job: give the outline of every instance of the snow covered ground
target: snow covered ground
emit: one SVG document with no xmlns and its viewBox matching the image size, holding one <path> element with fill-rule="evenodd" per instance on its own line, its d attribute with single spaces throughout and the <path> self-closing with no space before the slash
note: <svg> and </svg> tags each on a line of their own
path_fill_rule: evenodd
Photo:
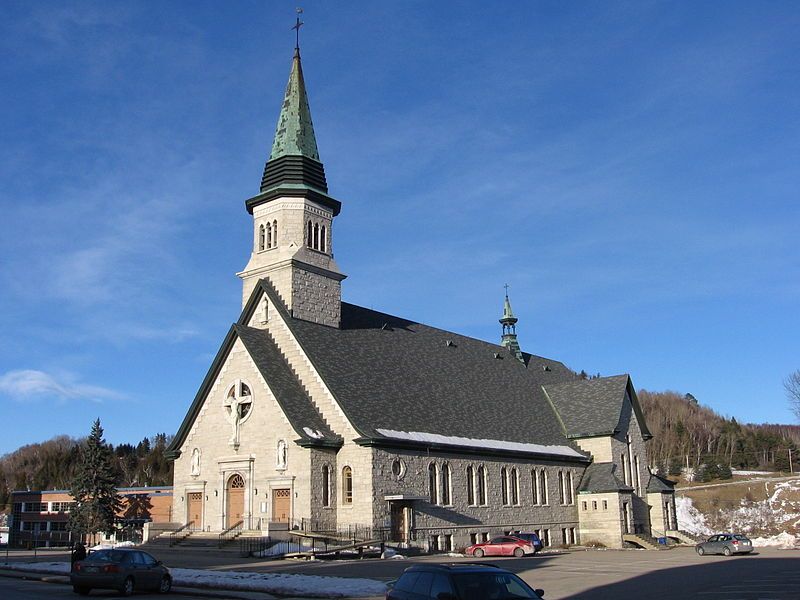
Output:
<svg viewBox="0 0 800 600">
<path fill-rule="evenodd" d="M 684 496 L 676 496 L 676 512 L 680 528 L 696 536 L 706 536 L 722 530 L 744 533 L 749 536 L 756 547 L 800 548 L 800 478 L 774 484 L 771 493 L 769 485 L 765 483 L 765 493 L 767 497 L 760 501 L 742 497 L 739 506 L 732 508 L 719 508 L 705 515 L 695 507 L 691 498 Z"/>
<path fill-rule="evenodd" d="M 366 597 L 383 595 L 387 589 L 381 581 L 361 578 L 348 578 L 287 574 L 265 574 L 236 571 L 217 571 L 173 568 L 169 570 L 173 577 L 173 585 L 178 586 L 245 591 L 258 591 L 289 596 L 301 596 L 318 598 Z M 59 575 L 68 575 L 70 568 L 69 563 L 62 562 L 14 563 L 2 567 L 7 569 Z"/>
</svg>

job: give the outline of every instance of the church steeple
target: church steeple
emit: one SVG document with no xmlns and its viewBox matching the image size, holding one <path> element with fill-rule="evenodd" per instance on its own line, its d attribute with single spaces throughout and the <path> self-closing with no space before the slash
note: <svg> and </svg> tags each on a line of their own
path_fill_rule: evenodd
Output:
<svg viewBox="0 0 800 600">
<path fill-rule="evenodd" d="M 508 285 L 505 285 L 506 291 L 502 318 L 498 321 L 502 324 L 502 330 L 501 345 L 508 349 L 519 361 L 524 362 L 523 356 L 517 338 L 515 327 L 518 320 L 513 313 L 508 295 Z"/>
<path fill-rule="evenodd" d="M 259 280 L 268 277 L 293 317 L 335 327 L 339 327 L 341 312 L 341 282 L 345 277 L 333 259 L 333 219 L 340 213 L 341 203 L 329 195 L 323 166 L 319 159 L 301 62 L 299 48 L 295 47 L 289 78 L 280 112 L 270 155 L 265 166 L 259 194 L 246 201 L 246 208 L 253 217 L 253 250 L 247 265 L 238 275 L 243 281 L 243 306 L 247 303 Z M 298 18 L 296 30 L 302 25 Z"/>
</svg>

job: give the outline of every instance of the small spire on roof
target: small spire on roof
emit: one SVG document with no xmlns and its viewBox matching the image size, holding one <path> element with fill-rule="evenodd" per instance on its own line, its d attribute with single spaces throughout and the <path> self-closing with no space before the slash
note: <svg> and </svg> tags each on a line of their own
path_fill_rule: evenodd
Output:
<svg viewBox="0 0 800 600">
<path fill-rule="evenodd" d="M 505 284 L 505 296 L 503 312 L 503 316 L 499 321 L 502 326 L 502 330 L 501 345 L 505 347 L 520 361 L 524 362 L 523 356 L 518 342 L 515 327 L 518 320 L 513 313 L 508 295 L 509 284 Z"/>
</svg>

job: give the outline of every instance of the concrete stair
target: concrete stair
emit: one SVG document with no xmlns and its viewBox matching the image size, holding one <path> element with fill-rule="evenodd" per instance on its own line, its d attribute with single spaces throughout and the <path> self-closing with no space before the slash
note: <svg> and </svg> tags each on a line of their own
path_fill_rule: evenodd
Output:
<svg viewBox="0 0 800 600">
<path fill-rule="evenodd" d="M 695 545 L 701 541 L 701 540 L 691 535 L 686 532 L 678 530 L 667 530 L 665 533 L 666 537 L 677 541 L 682 544 L 689 545 Z"/>
<path fill-rule="evenodd" d="M 631 534 L 629 533 L 622 536 L 624 542 L 628 542 L 644 549 L 651 550 L 665 550 L 669 548 L 664 544 L 659 544 L 655 538 L 642 534 Z"/>
</svg>

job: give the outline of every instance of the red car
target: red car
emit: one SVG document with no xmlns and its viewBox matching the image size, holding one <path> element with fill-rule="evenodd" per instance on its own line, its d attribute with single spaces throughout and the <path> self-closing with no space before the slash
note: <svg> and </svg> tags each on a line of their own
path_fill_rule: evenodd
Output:
<svg viewBox="0 0 800 600">
<path fill-rule="evenodd" d="M 534 546 L 528 541 L 511 536 L 501 536 L 493 539 L 487 542 L 479 543 L 466 548 L 465 553 L 479 558 L 485 556 L 510 556 L 521 557 L 525 555 L 532 555 L 536 552 Z"/>
</svg>

